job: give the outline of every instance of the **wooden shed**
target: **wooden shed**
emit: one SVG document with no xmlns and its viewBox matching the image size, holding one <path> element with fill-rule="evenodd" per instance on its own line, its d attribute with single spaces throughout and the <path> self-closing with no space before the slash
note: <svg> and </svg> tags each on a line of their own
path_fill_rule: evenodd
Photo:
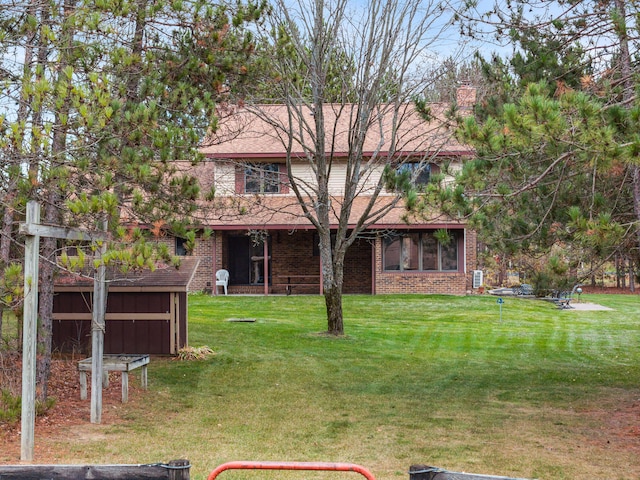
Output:
<svg viewBox="0 0 640 480">
<path fill-rule="evenodd" d="M 123 274 L 111 269 L 107 270 L 107 304 L 105 320 L 104 354 L 176 354 L 178 350 L 188 344 L 188 334 L 187 321 L 188 313 L 187 294 L 189 285 L 198 265 L 198 258 L 184 257 L 179 269 L 164 264 L 153 271 L 147 270 Z M 55 281 L 52 349 L 57 352 L 90 354 L 93 283 L 92 279 L 77 275 L 61 275 Z"/>
</svg>

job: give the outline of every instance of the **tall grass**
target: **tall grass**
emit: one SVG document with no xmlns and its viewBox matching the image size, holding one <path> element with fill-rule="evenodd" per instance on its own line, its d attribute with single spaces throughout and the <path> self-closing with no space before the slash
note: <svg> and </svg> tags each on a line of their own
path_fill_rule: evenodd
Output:
<svg viewBox="0 0 640 480">
<path fill-rule="evenodd" d="M 124 422 L 100 427 L 100 435 L 93 438 L 68 436 L 53 443 L 66 452 L 63 460 L 129 463 L 190 458 L 194 478 L 202 478 L 218 464 L 232 460 L 301 460 L 353 462 L 367 466 L 379 479 L 407 478 L 410 464 L 429 464 L 452 470 L 533 478 L 640 478 L 638 456 L 640 438 L 626 437 L 624 421 L 633 421 L 640 396 L 640 303 L 637 296 L 588 296 L 588 300 L 612 307 L 613 311 L 564 311 L 542 301 L 506 298 L 501 315 L 495 298 L 486 296 L 462 297 L 405 295 L 344 297 L 346 336 L 334 339 L 322 333 L 326 328 L 323 298 L 315 296 L 263 297 L 190 296 L 189 340 L 192 346 L 209 345 L 216 354 L 200 361 L 184 362 L 154 357 L 149 368 L 149 391 L 142 400 L 123 409 Z M 225 472 L 225 478 L 288 478 L 289 474 Z M 229 319 L 253 319 L 243 323 Z M 308 473 L 294 478 L 312 478 Z"/>
</svg>

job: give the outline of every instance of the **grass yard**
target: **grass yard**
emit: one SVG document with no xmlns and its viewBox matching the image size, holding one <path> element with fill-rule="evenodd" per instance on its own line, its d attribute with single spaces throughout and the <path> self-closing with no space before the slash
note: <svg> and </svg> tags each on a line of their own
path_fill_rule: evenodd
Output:
<svg viewBox="0 0 640 480">
<path fill-rule="evenodd" d="M 542 301 L 505 298 L 501 321 L 495 296 L 345 296 L 345 338 L 330 338 L 321 333 L 326 329 L 323 298 L 315 296 L 195 296 L 190 297 L 189 339 L 192 346 L 209 345 L 216 353 L 208 359 L 188 362 L 154 357 L 149 368 L 150 390 L 120 410 L 121 421 L 103 425 L 84 425 L 49 439 L 35 439 L 58 451 L 58 463 L 142 463 L 187 458 L 192 462 L 192 478 L 204 478 L 216 465 L 233 460 L 266 460 L 352 462 L 368 467 L 378 480 L 407 479 L 411 464 L 427 464 L 455 471 L 544 479 L 638 479 L 640 474 L 640 297 L 632 295 L 583 295 L 584 300 L 611 307 L 613 311 L 566 311 Z M 222 473 L 220 479 L 262 479 L 357 478 L 356 473 L 339 475 L 245 471 Z M 256 319 L 244 323 L 228 319 Z"/>
</svg>

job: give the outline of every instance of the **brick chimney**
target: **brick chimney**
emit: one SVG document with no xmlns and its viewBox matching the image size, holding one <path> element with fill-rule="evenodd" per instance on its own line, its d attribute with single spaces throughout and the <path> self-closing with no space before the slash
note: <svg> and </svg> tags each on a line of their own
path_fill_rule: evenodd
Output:
<svg viewBox="0 0 640 480">
<path fill-rule="evenodd" d="M 477 92 L 476 88 L 469 85 L 461 85 L 456 92 L 456 101 L 458 109 L 463 112 L 472 110 L 476 102 L 476 96 Z"/>
</svg>

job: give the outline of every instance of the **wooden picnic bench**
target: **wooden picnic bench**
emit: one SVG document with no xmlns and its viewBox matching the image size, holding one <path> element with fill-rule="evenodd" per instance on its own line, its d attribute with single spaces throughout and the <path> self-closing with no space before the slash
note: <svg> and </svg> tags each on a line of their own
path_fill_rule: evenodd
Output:
<svg viewBox="0 0 640 480">
<path fill-rule="evenodd" d="M 284 286 L 287 295 L 289 295 L 293 292 L 293 288 L 297 287 L 308 286 L 313 286 L 321 288 L 320 278 L 320 274 L 312 274 L 308 275 L 276 275 L 276 278 L 284 279 L 278 283 L 274 283 L 274 286 Z M 283 280 L 286 279 L 286 282 Z"/>
<path fill-rule="evenodd" d="M 109 382 L 108 375 L 108 371 L 117 371 L 121 372 L 122 378 L 122 403 L 128 402 L 128 373 L 134 369 L 141 368 L 141 385 L 145 390 L 147 387 L 147 369 L 150 359 L 148 354 L 138 355 L 119 355 L 105 354 L 103 357 L 103 386 L 106 388 Z M 80 383 L 81 389 L 80 393 L 82 401 L 87 399 L 87 372 L 91 372 L 92 364 L 92 358 L 90 357 L 78 362 L 78 368 L 80 376 Z"/>
</svg>

